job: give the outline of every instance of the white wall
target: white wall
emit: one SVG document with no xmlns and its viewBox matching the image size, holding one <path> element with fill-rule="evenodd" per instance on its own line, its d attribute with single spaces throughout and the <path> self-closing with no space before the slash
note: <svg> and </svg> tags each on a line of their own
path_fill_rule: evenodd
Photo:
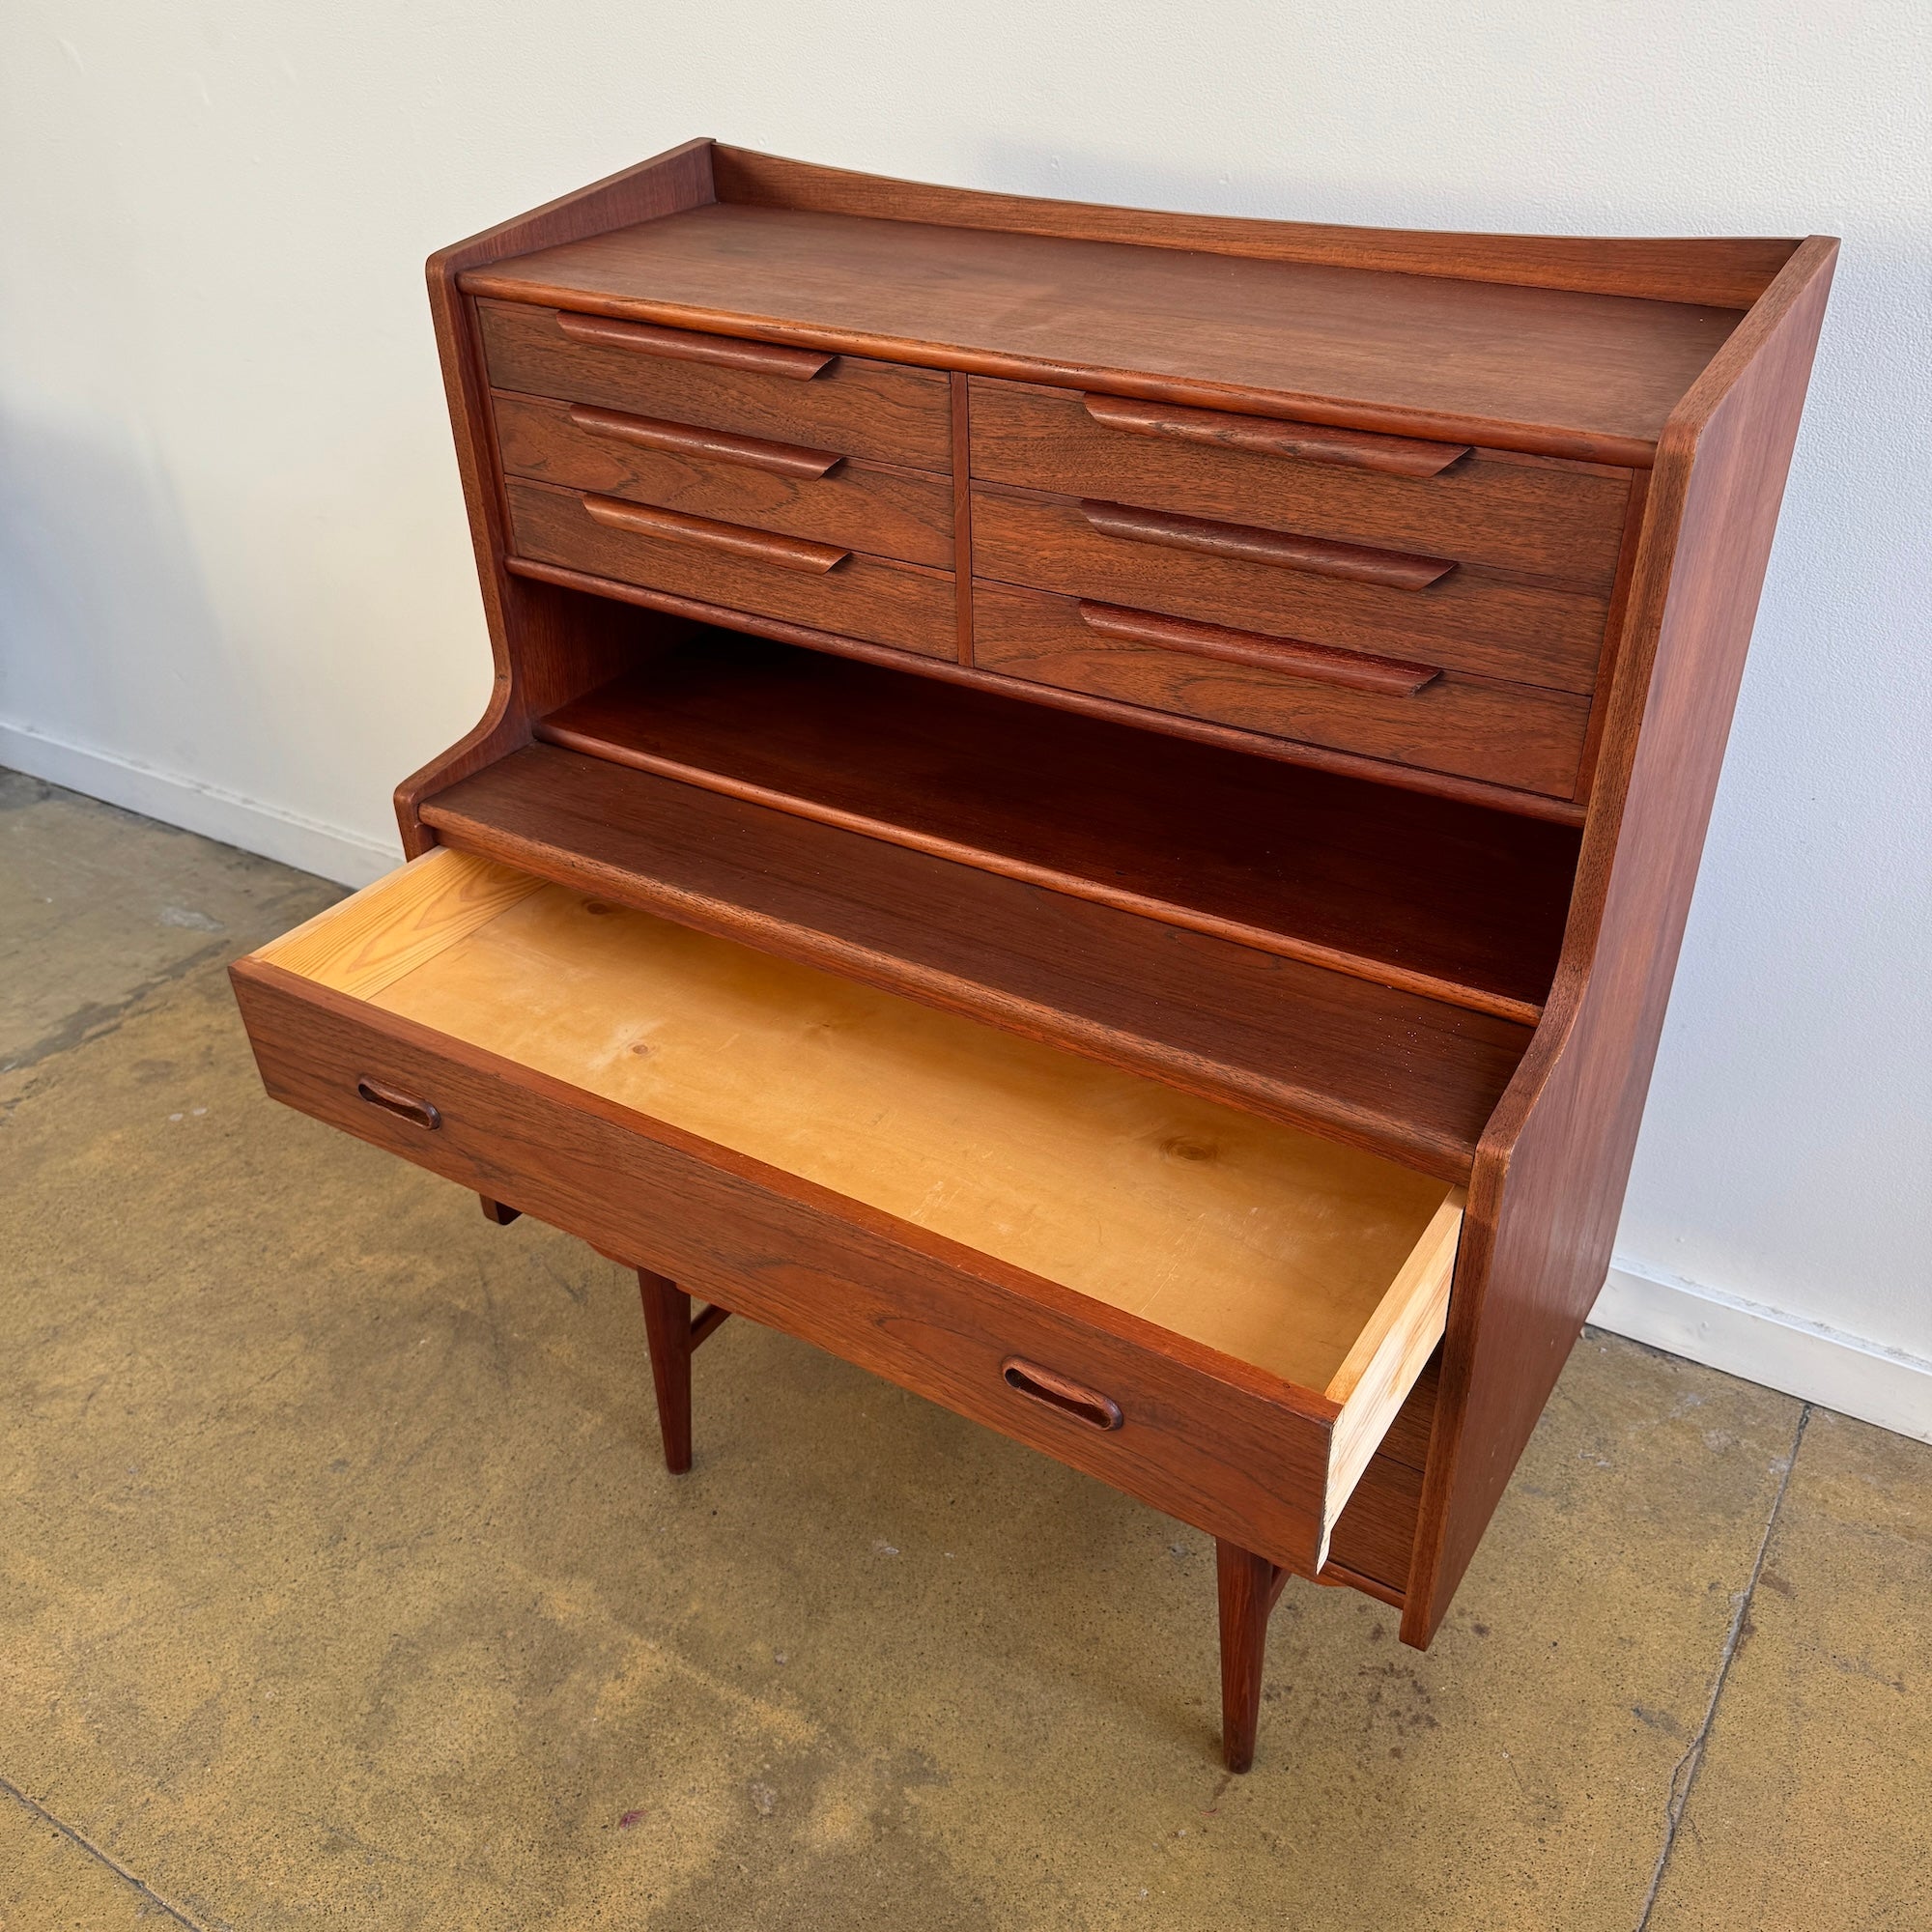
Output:
<svg viewBox="0 0 1932 1932">
<path fill-rule="evenodd" d="M 1926 1031 L 1928 582 L 1932 14 L 1921 0 L 1642 0 L 1611 9 L 1458 0 L 934 5 L 396 0 L 14 0 L 5 16 L 0 341 L 0 758 L 351 880 L 368 877 L 393 853 L 389 786 L 474 721 L 488 689 L 488 659 L 421 288 L 429 249 L 697 132 L 811 159 L 965 185 L 1194 210 L 1356 222 L 1634 234 L 1838 232 L 1846 242 L 1650 1109 L 1605 1319 L 1932 1436 L 1932 1381 L 1879 1350 L 1932 1359 L 1927 1261 Z"/>
</svg>

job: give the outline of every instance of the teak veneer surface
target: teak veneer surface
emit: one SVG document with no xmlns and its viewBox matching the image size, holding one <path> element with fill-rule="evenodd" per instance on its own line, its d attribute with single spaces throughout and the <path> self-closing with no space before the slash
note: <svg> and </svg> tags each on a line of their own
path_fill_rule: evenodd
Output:
<svg viewBox="0 0 1932 1932">
<path fill-rule="evenodd" d="M 1539 1015 L 1559 949 L 1579 836 L 1572 829 L 1218 750 L 858 663 L 713 631 L 549 716 L 536 728 L 547 741 L 1246 944 L 1529 1023 Z"/>
<path fill-rule="evenodd" d="M 469 293 L 778 341 L 810 341 L 891 360 L 1213 401 L 1284 416 L 1309 402 L 1360 412 L 1365 425 L 1612 462 L 1645 462 L 1669 413 L 1741 319 L 1737 310 L 1601 295 L 778 208 L 714 203 L 468 270 L 462 284 Z"/>
<path fill-rule="evenodd" d="M 1531 1038 L 1530 1027 L 1280 956 L 593 756 L 538 744 L 509 756 L 428 801 L 423 817 L 442 842 L 1002 1026 L 1403 1161 L 1449 1180 L 1466 1179 L 1477 1141 Z"/>
<path fill-rule="evenodd" d="M 1410 1305 L 1426 1307 L 1435 1331 L 1414 1336 L 1400 1393 L 1382 1405 L 1377 1440 L 1437 1340 L 1462 1196 L 1438 1179 L 868 987 L 456 853 L 436 853 L 263 952 L 265 960 L 944 1236 L 1212 1348 L 1344 1404 Z"/>
<path fill-rule="evenodd" d="M 495 697 L 479 726 L 398 789 L 405 850 L 448 844 L 1322 1135 L 1469 1186 L 1445 1337 L 1335 1526 L 1336 1579 L 1403 1605 L 1405 1640 L 1429 1643 L 1603 1279 L 1836 246 L 1829 238 L 1662 240 L 1430 234 L 1114 210 L 909 184 L 766 156 L 696 140 L 440 252 L 429 280 L 496 661 Z M 985 667 L 973 601 L 1047 597 L 974 582 L 986 483 L 1406 553 L 1608 599 L 1605 642 L 1575 789 L 1544 797 L 1177 713 L 1158 728 L 1200 743 L 1584 827 L 1561 953 L 1534 1029 L 987 868 L 1006 834 L 992 806 L 966 814 L 972 865 L 782 808 L 529 741 L 549 719 L 710 623 L 882 666 L 905 654 L 732 600 L 511 554 L 485 336 L 531 351 L 498 386 L 791 445 L 867 453 L 806 429 L 849 383 L 890 380 L 925 425 L 914 467 L 953 471 L 953 625 L 943 653 L 917 662 L 930 681 L 1146 728 L 1146 701 L 1008 678 Z M 686 1287 L 734 1284 L 745 1307 L 1186 1519 L 1252 1558 L 1248 1611 L 1311 1556 L 1366 1439 L 1342 1402 L 1179 1358 L 1194 1344 L 904 1223 L 865 1229 L 774 1170 L 735 1175 L 639 1114 L 381 1012 L 266 967 L 237 974 L 271 1092 L 485 1194 L 525 1161 L 530 1212 L 608 1237 Z M 1138 1386 L 1151 1451 L 1006 1401 L 993 1332 L 1016 1327 L 1106 1385 Z M 557 310 L 833 356 L 810 381 L 676 361 L 592 342 Z M 391 1075 L 449 1076 L 451 1132 L 421 1136 L 354 1093 L 364 1051 Z M 1424 1321 L 1358 1361 L 1355 1409 L 1427 1342 Z M 816 784 L 794 745 L 757 782 Z M 708 785 L 749 778 L 713 746 Z M 1083 819 L 1083 866 L 1106 841 Z M 732 523 L 722 495 L 690 510 Z M 661 487 L 618 475 L 614 497 Z M 884 802 L 849 793 L 855 820 Z"/>
</svg>

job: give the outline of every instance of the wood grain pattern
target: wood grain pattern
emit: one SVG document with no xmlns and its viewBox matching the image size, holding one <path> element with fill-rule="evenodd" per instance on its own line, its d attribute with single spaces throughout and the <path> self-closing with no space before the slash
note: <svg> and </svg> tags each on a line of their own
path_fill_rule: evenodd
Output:
<svg viewBox="0 0 1932 1932">
<path fill-rule="evenodd" d="M 582 508 L 592 521 L 612 528 L 810 575 L 824 575 L 848 558 L 848 549 L 601 496 L 578 492 Z"/>
<path fill-rule="evenodd" d="M 646 1268 L 637 1268 L 640 1304 L 645 1325 L 666 1468 L 671 1475 L 689 1472 L 693 1462 L 692 1357 L 695 1342 L 690 1296 L 668 1279 Z"/>
<path fill-rule="evenodd" d="M 463 286 L 472 294 L 968 372 L 1411 437 L 1607 462 L 1646 464 L 1666 416 L 1738 322 L 1736 310 L 1241 257 L 1213 259 L 1176 249 L 720 203 L 469 272 Z"/>
<path fill-rule="evenodd" d="M 1393 1164 L 904 999 L 556 886 L 541 887 L 378 990 L 373 1004 L 1015 1265 L 1315 1390 L 1332 1378 L 1429 1233 L 1446 1186 Z M 1407 1384 L 1388 1401 L 1385 1429 Z"/>
<path fill-rule="evenodd" d="M 1079 511 L 1093 528 L 1111 537 L 1403 590 L 1421 590 L 1437 582 L 1457 566 L 1452 562 L 1329 542 L 1191 516 L 1147 510 L 1090 498 L 1080 500 Z"/>
<path fill-rule="evenodd" d="M 1524 1022 L 1539 1018 L 1566 916 L 1577 838 L 1569 829 L 1236 754 L 830 657 L 715 632 L 539 722 L 542 740 L 1259 949 Z"/>
<path fill-rule="evenodd" d="M 1151 711 L 1189 714 L 1230 725 L 1567 799 L 1573 790 L 1588 712 L 1587 700 L 1565 693 L 1444 673 L 1407 694 L 1392 696 L 1321 684 L 1229 658 L 1139 643 L 1103 632 L 1082 618 L 1080 600 L 978 580 L 975 586 L 976 663 L 1017 680 L 1069 688 Z"/>
<path fill-rule="evenodd" d="M 1435 1633 L 1605 1276 L 1836 252 L 1835 242 L 1807 241 L 1669 425 L 1662 444 L 1579 867 L 1577 902 L 1549 1007 L 1531 1053 L 1483 1139 L 1452 1307 L 1437 1428 L 1403 1634 L 1419 1644 Z"/>
<path fill-rule="evenodd" d="M 713 1304 L 791 1332 L 1212 1532 L 1236 1537 L 1306 1573 L 1317 1551 L 1332 1406 L 1320 1397 L 1151 1323 L 520 1065 L 256 961 L 240 962 L 233 977 L 270 1094 L 478 1192 L 503 1186 L 531 1213 L 666 1276 Z M 1015 1353 L 1114 1393 L 1127 1419 L 1120 1432 L 1096 1432 L 1015 1393 L 1000 1376 L 1000 1363 Z M 423 1135 L 355 1099 L 352 1084 L 364 1067 L 404 1088 L 434 1090 L 444 1126 Z"/>
<path fill-rule="evenodd" d="M 831 355 L 753 341 L 736 341 L 723 337 L 623 322 L 602 317 L 559 312 L 554 319 L 558 332 L 572 342 L 744 370 L 798 381 L 809 381 L 821 373 L 832 359 Z"/>
<path fill-rule="evenodd" d="M 1083 504 L 975 486 L 975 568 L 981 579 L 1356 651 L 1429 662 L 1472 676 L 1585 695 L 1594 687 L 1607 608 L 1604 596 L 1555 590 L 1461 566 L 1425 589 L 1392 588 L 1378 582 L 1347 582 L 1232 556 L 1116 538 L 1094 527 Z"/>
<path fill-rule="evenodd" d="M 425 809 L 440 839 L 489 858 L 1056 1044 L 1461 1181 L 1479 1135 L 1530 1037 L 1528 1028 L 1133 916 L 772 810 L 548 747 L 534 746 L 442 794 Z"/>
<path fill-rule="evenodd" d="M 260 951 L 256 955 L 288 971 L 359 998 L 369 998 L 539 889 L 542 882 L 456 851 L 434 850 L 298 926 Z"/>
<path fill-rule="evenodd" d="M 1527 816 L 1564 827 L 1580 826 L 1586 808 L 1577 802 L 1355 754 L 1298 740 L 1280 738 L 1174 712 L 1157 712 L 1080 691 L 1064 690 L 914 654 L 790 621 L 513 555 L 504 562 L 510 575 L 583 593 L 585 601 L 606 600 L 689 620 L 659 635 L 645 629 L 628 637 L 633 654 L 653 655 L 686 638 L 692 624 L 720 628 L 917 674 L 961 688 L 1023 698 L 1031 703 L 1332 774 L 1363 778 L 1384 785 Z"/>
<path fill-rule="evenodd" d="M 1429 479 L 1348 469 L 1256 450 L 1229 438 L 1209 443 L 1165 441 L 1102 426 L 1080 391 L 974 378 L 972 467 L 976 478 L 1080 497 L 1096 497 L 1521 571 L 1585 589 L 1605 590 L 1614 572 L 1630 472 L 1476 453 Z M 1253 424 L 1265 436 L 1267 419 L 1214 414 L 1212 420 Z M 1298 437 L 1312 425 L 1284 425 Z"/>
<path fill-rule="evenodd" d="M 1075 606 L 1081 621 L 1099 634 L 1191 655 L 1247 665 L 1288 676 L 1387 696 L 1411 696 L 1441 675 L 1436 667 L 1315 645 L 1081 600 Z"/>
<path fill-rule="evenodd" d="M 944 375 L 843 355 L 808 384 L 757 370 L 655 357 L 597 344 L 573 342 L 556 328 L 554 309 L 485 300 L 476 307 L 490 382 L 497 387 L 552 398 L 944 472 L 950 465 L 950 389 Z"/>
<path fill-rule="evenodd" d="M 1370 470 L 1405 477 L 1432 477 L 1471 452 L 1467 445 L 1367 435 L 1361 433 L 1087 393 L 1081 400 L 1086 413 L 1095 422 L 1111 430 Z"/>
<path fill-rule="evenodd" d="M 1466 1197 L 1459 1188 L 1448 1196 L 1324 1392 L 1342 1406 L 1330 1437 L 1329 1523 L 1333 1525 L 1390 1428 L 1392 1420 L 1442 1339 Z"/>
<path fill-rule="evenodd" d="M 818 479 L 843 460 L 838 453 L 741 437 L 614 412 L 573 405 L 560 412 L 570 427 L 591 437 L 608 438 L 661 452 L 744 466 L 789 477 Z M 535 399 L 496 398 L 499 424 L 506 399 L 530 403 Z"/>
<path fill-rule="evenodd" d="M 697 554 L 685 543 L 609 526 L 616 514 L 608 498 L 602 519 L 593 519 L 581 494 L 515 478 L 507 485 L 513 549 L 518 555 L 687 595 L 716 598 L 736 607 L 925 655 L 952 658 L 954 649 L 956 614 L 951 575 L 855 554 L 836 568 L 806 572 L 717 549 Z M 636 516 L 665 515 L 638 509 Z"/>
<path fill-rule="evenodd" d="M 1226 1539 L 1216 1539 L 1217 1596 L 1221 1658 L 1223 1762 L 1230 1773 L 1239 1775 L 1251 1770 L 1256 1750 L 1267 1621 L 1284 1578 L 1278 1565 Z"/>
<path fill-rule="evenodd" d="M 792 470 L 712 451 L 718 442 L 770 450 L 788 447 L 669 425 L 682 447 L 652 436 L 587 429 L 584 416 L 634 426 L 646 420 L 505 393 L 493 398 L 504 469 L 511 475 L 816 540 L 884 557 L 950 569 L 953 560 L 952 488 L 945 478 L 801 450 L 796 453 L 830 471 L 815 471 L 803 461 Z"/>
<path fill-rule="evenodd" d="M 407 850 L 444 838 L 757 946 L 1414 1165 L 1470 1189 L 1439 1369 L 1425 1367 L 1339 1518 L 1323 1577 L 1402 1604 L 1411 1642 L 1434 1631 L 1603 1272 L 1832 260 L 1833 244 L 1425 236 L 1077 208 L 854 177 L 696 142 L 439 255 L 430 281 L 497 665 L 497 689 L 478 728 L 398 790 Z M 520 1122 L 480 1136 L 471 1118 L 506 1105 L 505 1063 L 428 1051 L 400 1019 L 357 1036 L 338 995 L 311 983 L 301 1017 L 268 1041 L 321 1114 L 502 1200 L 616 1237 L 651 1268 L 719 1267 L 757 1311 L 1187 1517 L 1261 1565 L 1312 1567 L 1351 1444 L 1345 1402 L 1265 1388 L 1178 1336 L 1158 1372 L 1138 1354 L 1160 1330 L 950 1249 L 922 1230 L 801 1213 L 793 1185 L 660 1134 L 519 1086 Z M 912 665 L 949 706 L 1032 697 L 1054 733 L 1145 722 L 1157 798 L 1187 757 L 1267 757 L 1270 784 L 1401 784 L 1428 865 L 1455 798 L 1520 811 L 1525 836 L 1588 822 L 1560 969 L 1548 985 L 1551 917 L 1444 912 L 1396 965 L 1528 1012 L 1549 995 L 1530 1051 L 1528 1027 L 1050 885 L 1054 867 L 1099 886 L 1111 837 L 1119 880 L 1210 920 L 1266 911 L 1386 967 L 1402 899 L 1378 923 L 1332 883 L 1283 895 L 1182 810 L 1100 827 L 1101 795 L 1029 845 L 1019 819 L 1053 787 L 1022 767 L 1034 740 L 1014 731 L 1003 772 L 961 735 L 878 740 L 838 778 L 835 736 L 777 725 L 763 759 L 703 753 L 699 784 L 527 743 L 539 720 L 704 643 L 715 619 L 810 647 L 831 670 Z M 1220 722 L 1169 683 L 1031 685 L 987 668 L 974 614 L 1026 589 L 1444 669 L 1407 707 L 1462 681 L 1558 704 L 1515 749 L 1488 723 L 1477 756 L 1520 758 L 1508 782 L 1428 765 Z M 562 405 L 607 413 L 572 433 L 659 469 L 574 490 L 855 553 L 812 584 L 876 566 L 939 590 L 912 646 L 854 633 L 853 612 L 746 608 L 745 584 L 787 573 L 688 550 L 607 529 L 653 557 L 556 562 L 513 554 L 493 416 Z M 1161 592 L 1088 576 L 1042 523 L 1081 500 L 1455 563 L 1428 588 L 1401 592 L 1163 546 Z M 749 489 L 782 483 L 793 503 L 869 474 L 900 565 L 836 529 L 757 515 Z M 996 1379 L 1008 1352 L 1123 1397 L 1121 1432 L 1044 1415 Z M 719 436 L 841 459 L 818 481 L 739 464 L 735 490 L 697 473 Z M 894 798 L 938 757 L 969 786 L 963 817 L 922 819 Z M 1356 1393 L 1425 1347 L 1427 1329 L 1358 1346 Z M 1399 894 L 1391 812 L 1363 811 L 1360 849 Z M 516 401 L 491 395 L 482 327 L 526 359 Z M 1312 592 L 1406 599 L 1428 638 L 1386 611 L 1309 606 Z M 704 360 L 643 354 L 626 325 L 675 330 Z M 408 933 L 363 941 L 344 970 L 384 973 Z M 644 743 L 644 759 L 693 753 L 684 715 Z M 609 412 L 668 425 L 658 442 L 610 434 Z M 1145 1403 L 1193 1432 L 1135 1440 Z M 638 1239 L 696 1198 L 699 1226 Z M 287 976 L 264 964 L 241 975 L 256 1001 Z M 955 494 L 944 523 L 908 471 Z M 1187 577 L 1194 570 L 1247 571 L 1259 585 Z M 357 1097 L 356 1083 L 404 1098 L 402 1112 Z M 458 1085 L 424 1097 L 431 1066 Z"/>
<path fill-rule="evenodd" d="M 456 287 L 461 272 L 473 264 L 667 214 L 713 198 L 712 143 L 697 139 L 435 253 L 426 266 L 429 298 L 491 644 L 496 680 L 483 716 L 467 735 L 396 786 L 395 805 L 404 851 L 415 858 L 434 842 L 419 821 L 423 799 L 528 740 L 529 718 L 605 681 L 635 656 L 639 632 L 637 623 L 545 584 L 517 579 L 506 569 L 507 532 L 491 424 L 488 387 L 473 306 Z"/>
<path fill-rule="evenodd" d="M 1134 210 L 905 182 L 716 144 L 712 161 L 721 201 L 1077 239 L 1115 242 L 1422 276 L 1444 276 L 1745 309 L 1757 300 L 1798 245 L 1787 240 L 1575 238 L 1399 230 Z"/>
</svg>

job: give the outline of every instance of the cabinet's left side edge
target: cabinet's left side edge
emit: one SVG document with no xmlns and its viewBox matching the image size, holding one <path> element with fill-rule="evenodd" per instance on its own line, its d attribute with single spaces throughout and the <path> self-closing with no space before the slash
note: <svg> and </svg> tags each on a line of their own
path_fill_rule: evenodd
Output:
<svg viewBox="0 0 1932 1932">
<path fill-rule="evenodd" d="M 495 665 L 495 686 L 481 721 L 467 735 L 400 783 L 394 799 L 405 851 L 413 859 L 437 842 L 418 815 L 423 801 L 529 741 L 532 719 L 613 675 L 621 663 L 621 620 L 614 610 L 585 621 L 566 591 L 513 577 L 505 570 L 508 531 L 483 355 L 471 300 L 456 285 L 462 271 L 483 263 L 563 243 L 713 202 L 712 140 L 701 137 L 437 252 L 427 263 L 428 291 Z"/>
</svg>

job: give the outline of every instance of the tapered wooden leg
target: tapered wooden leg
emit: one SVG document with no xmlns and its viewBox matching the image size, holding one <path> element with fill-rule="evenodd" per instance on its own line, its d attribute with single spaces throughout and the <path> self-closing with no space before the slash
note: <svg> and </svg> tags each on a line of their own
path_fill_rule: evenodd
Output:
<svg viewBox="0 0 1932 1932">
<path fill-rule="evenodd" d="M 1288 1573 L 1265 1559 L 1229 1542 L 1216 1539 L 1217 1579 L 1221 1655 L 1224 1762 L 1231 1773 L 1246 1773 L 1252 1766 L 1256 1745 L 1267 1621 Z"/>
<path fill-rule="evenodd" d="M 691 1359 L 693 1349 L 691 1297 L 668 1279 L 642 1268 L 637 1270 L 645 1323 L 667 1468 L 675 1475 L 687 1472 L 692 1464 L 692 1397 Z"/>
</svg>

